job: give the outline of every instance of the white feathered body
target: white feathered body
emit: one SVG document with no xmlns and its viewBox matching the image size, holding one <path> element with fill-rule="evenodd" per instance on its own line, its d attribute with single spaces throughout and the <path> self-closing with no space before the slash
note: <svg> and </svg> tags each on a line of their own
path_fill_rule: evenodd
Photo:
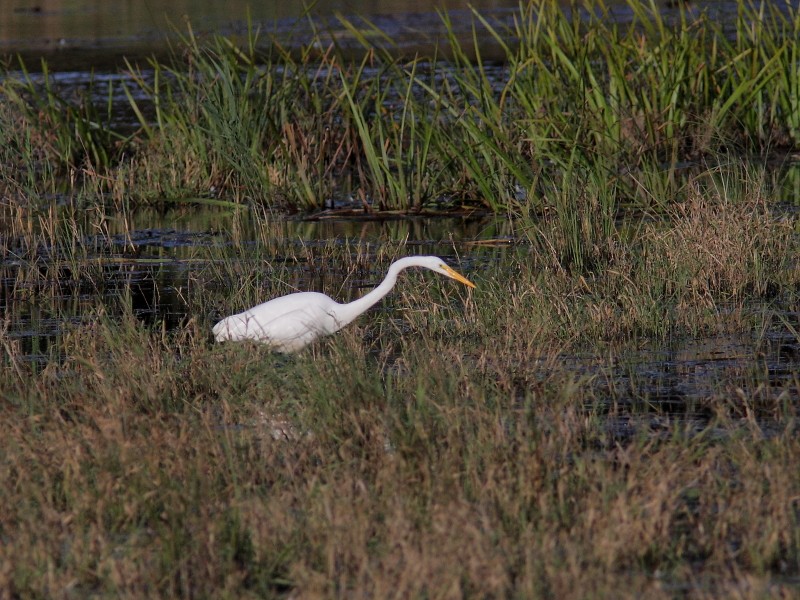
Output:
<svg viewBox="0 0 800 600">
<path fill-rule="evenodd" d="M 324 294 L 313 292 L 300 292 L 291 294 L 268 301 L 242 312 L 223 319 L 214 326 L 213 331 L 216 341 L 238 341 L 248 339 L 268 344 L 280 352 L 295 352 L 319 337 L 332 334 L 346 324 L 336 320 L 335 311 L 339 304 Z"/>
</svg>

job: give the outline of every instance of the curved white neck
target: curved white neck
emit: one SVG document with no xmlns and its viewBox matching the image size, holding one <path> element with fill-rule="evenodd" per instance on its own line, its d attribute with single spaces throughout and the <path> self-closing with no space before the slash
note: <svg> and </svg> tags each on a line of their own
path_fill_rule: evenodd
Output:
<svg viewBox="0 0 800 600">
<path fill-rule="evenodd" d="M 395 285 L 399 273 L 406 268 L 413 265 L 415 257 L 405 257 L 394 262 L 390 267 L 385 278 L 378 286 L 362 297 L 352 302 L 344 304 L 337 304 L 334 316 L 340 329 L 352 321 L 361 314 L 365 312 L 389 293 Z"/>
</svg>

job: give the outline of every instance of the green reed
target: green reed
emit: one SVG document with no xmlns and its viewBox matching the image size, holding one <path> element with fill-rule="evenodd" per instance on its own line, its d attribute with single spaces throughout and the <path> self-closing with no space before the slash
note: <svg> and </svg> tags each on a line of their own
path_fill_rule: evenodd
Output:
<svg viewBox="0 0 800 600">
<path fill-rule="evenodd" d="M 602 3 L 588 2 L 576 20 L 556 2 L 523 5 L 510 25 L 499 25 L 474 12 L 472 39 L 462 40 L 444 13 L 445 40 L 431 56 L 403 57 L 369 24 L 357 27 L 342 17 L 342 28 L 363 46 L 363 56 L 348 55 L 321 30 L 306 44 L 292 51 L 251 29 L 243 39 L 216 37 L 202 40 L 189 28 L 172 63 L 149 62 L 150 75 L 131 64 L 125 90 L 142 129 L 132 138 L 122 136 L 110 122 L 111 105 L 95 106 L 90 94 L 76 103 L 60 96 L 45 68 L 41 87 L 28 76 L 4 83 L 5 94 L 22 116 L 7 115 L 9 127 L 30 126 L 28 137 L 15 133 L 22 156 L 40 155 L 44 173 L 87 165 L 76 184 L 100 201 L 106 193 L 116 198 L 126 194 L 146 203 L 185 197 L 210 197 L 295 210 L 315 210 L 346 199 L 370 210 L 419 210 L 424 207 L 473 206 L 516 215 L 536 207 L 552 181 L 570 180 L 574 172 L 594 172 L 612 179 L 622 203 L 653 205 L 644 184 L 659 190 L 678 186 L 676 165 L 712 161 L 717 154 L 735 147 L 742 152 L 795 148 L 798 139 L 797 10 L 791 7 L 742 5 L 731 30 L 691 8 L 677 7 L 677 21 L 668 23 L 653 4 L 631 3 L 631 22 L 613 22 Z M 484 58 L 482 46 L 487 38 L 499 49 L 501 66 Z"/>
<path fill-rule="evenodd" d="M 393 89 L 399 78 L 393 72 L 391 78 L 385 72 L 371 78 L 370 83 L 361 89 L 356 85 L 342 77 L 342 87 L 349 106 L 349 117 L 358 136 L 359 144 L 357 148 L 363 160 L 358 160 L 355 168 L 361 183 L 357 191 L 364 206 L 372 206 L 378 210 L 421 210 L 426 203 L 434 206 L 440 191 L 442 169 L 433 147 L 434 125 L 438 120 L 438 107 L 428 108 L 414 96 L 414 85 L 418 64 L 413 62 L 405 89 Z"/>
<path fill-rule="evenodd" d="M 22 63 L 22 78 L 5 80 L 1 94 L 18 109 L 25 125 L 36 133 L 38 145 L 36 151 L 46 156 L 49 167 L 55 171 L 63 172 L 84 167 L 91 169 L 105 170 L 118 161 L 130 138 L 115 129 L 113 109 L 114 85 L 109 81 L 105 104 L 98 104 L 94 97 L 96 82 L 92 76 L 85 90 L 78 93 L 76 99 L 68 99 L 57 87 L 49 72 L 47 64 L 42 61 L 41 83 L 28 72 Z"/>
<path fill-rule="evenodd" d="M 271 152 L 280 133 L 279 124 L 267 108 L 272 102 L 281 107 L 279 96 L 292 92 L 285 84 L 286 79 L 276 81 L 272 72 L 262 71 L 256 60 L 257 33 L 251 33 L 246 48 L 240 48 L 226 38 L 216 38 L 211 45 L 203 46 L 191 30 L 182 39 L 189 61 L 179 67 L 164 66 L 152 60 L 150 66 L 153 71 L 152 81 L 144 78 L 140 70 L 130 67 L 134 82 L 152 100 L 155 122 L 150 123 L 139 103 L 129 91 L 128 97 L 157 156 L 163 158 L 174 175 L 169 179 L 178 184 L 177 189 L 165 189 L 159 193 L 172 195 L 190 192 L 212 193 L 217 187 L 235 190 L 234 195 L 261 196 L 268 187 L 268 174 L 264 166 L 263 154 Z"/>
</svg>

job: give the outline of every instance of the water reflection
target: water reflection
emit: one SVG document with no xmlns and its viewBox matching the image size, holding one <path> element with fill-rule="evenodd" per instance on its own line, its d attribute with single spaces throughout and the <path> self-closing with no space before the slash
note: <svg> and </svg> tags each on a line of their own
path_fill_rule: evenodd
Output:
<svg viewBox="0 0 800 600">
<path fill-rule="evenodd" d="M 287 40 L 310 36 L 305 17 L 308 3 L 278 2 L 253 2 L 249 0 L 233 0 L 223 3 L 200 0 L 182 0 L 161 3 L 133 2 L 126 3 L 62 1 L 46 3 L 28 0 L 15 0 L 11 9 L 0 11 L 0 49 L 12 52 L 58 51 L 65 54 L 71 51 L 93 51 L 97 60 L 104 59 L 96 50 L 103 49 L 117 50 L 128 49 L 153 50 L 176 32 L 184 30 L 187 18 L 195 31 L 201 34 L 212 31 L 228 35 L 246 32 L 248 21 L 263 31 L 272 32 Z M 313 3 L 313 14 L 319 18 L 334 15 L 370 15 L 381 18 L 390 36 L 415 34 L 420 37 L 427 31 L 419 25 L 432 22 L 438 10 L 467 13 L 465 4 L 459 0 L 438 0 L 434 3 L 417 0 L 359 0 L 320 0 Z M 470 5 L 485 14 L 517 8 L 516 0 L 477 0 Z M 429 15 L 422 24 L 418 15 Z"/>
</svg>

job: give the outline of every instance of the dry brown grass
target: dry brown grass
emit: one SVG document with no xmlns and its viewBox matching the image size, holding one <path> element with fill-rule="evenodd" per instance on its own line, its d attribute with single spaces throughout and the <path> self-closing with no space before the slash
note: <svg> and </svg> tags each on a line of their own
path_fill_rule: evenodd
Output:
<svg viewBox="0 0 800 600">
<path fill-rule="evenodd" d="M 20 379 L 9 372 L 2 382 L 2 517 L 2 586 L 11 596 L 44 595 L 367 597 L 670 597 L 683 593 L 702 598 L 723 590 L 742 598 L 789 595 L 799 569 L 800 443 L 796 434 L 798 382 L 777 388 L 744 377 L 705 401 L 710 420 L 700 429 L 677 416 L 656 435 L 644 430 L 624 441 L 609 435 L 594 376 L 581 377 L 555 357 L 541 360 L 454 351 L 453 340 L 409 334 L 400 358 L 379 360 L 363 351 L 356 329 L 303 355 L 281 361 L 260 348 L 207 346 L 203 331 L 189 327 L 183 335 L 164 337 L 128 319 L 79 328 L 65 342 L 66 361 Z M 766 421 L 729 415 L 734 387 L 748 398 L 755 385 Z M 262 417 L 265 410 L 292 422 L 298 435 L 276 439 Z"/>
<path fill-rule="evenodd" d="M 652 233 L 651 262 L 645 267 L 655 274 L 664 274 L 677 299 L 677 309 L 686 312 L 702 307 L 713 308 L 721 302 L 736 302 L 747 293 L 758 296 L 768 294 L 771 274 L 786 272 L 786 258 L 793 242 L 793 223 L 789 220 L 779 220 L 768 204 L 768 194 L 763 188 L 763 181 L 753 180 L 745 174 L 739 180 L 743 189 L 731 190 L 723 183 L 711 181 L 711 185 L 704 190 L 696 180 L 690 184 L 685 201 L 671 208 L 666 227 Z"/>
<path fill-rule="evenodd" d="M 507 307 L 490 314 L 509 343 L 519 346 L 529 343 L 532 338 L 546 341 L 591 343 L 642 337 L 662 338 L 687 332 L 695 335 L 739 331 L 753 327 L 753 311 L 772 304 L 783 305 L 791 298 L 797 280 L 795 219 L 776 208 L 773 193 L 764 182 L 765 174 L 735 167 L 724 173 L 709 171 L 691 179 L 663 215 L 652 215 L 640 223 L 632 240 L 625 240 L 616 227 L 604 236 L 595 231 L 585 238 L 593 243 L 583 267 L 565 264 L 563 248 L 569 245 L 569 234 L 559 227 L 558 218 L 545 215 L 544 223 L 527 230 L 536 250 L 529 262 L 523 262 L 501 280 L 487 282 L 499 296 L 508 293 Z M 524 338 L 514 334 L 520 330 L 528 332 Z M 503 322 L 505 316 L 523 321 Z"/>
</svg>

